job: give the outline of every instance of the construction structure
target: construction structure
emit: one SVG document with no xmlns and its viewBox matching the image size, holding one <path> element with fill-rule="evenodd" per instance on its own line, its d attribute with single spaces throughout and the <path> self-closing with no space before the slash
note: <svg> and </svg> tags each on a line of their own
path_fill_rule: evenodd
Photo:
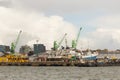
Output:
<svg viewBox="0 0 120 80">
<path fill-rule="evenodd" d="M 19 62 L 28 62 L 29 61 L 29 58 L 26 55 L 22 55 L 22 54 L 14 54 L 15 53 L 15 50 L 18 43 L 20 37 L 20 35 L 22 31 L 20 31 L 18 35 L 16 41 L 11 43 L 11 48 L 9 48 L 9 46 L 4 46 L 4 45 L 1 45 L 0 48 L 3 54 L 4 53 L 4 55 L 0 56 L 0 63 L 14 63 L 16 62 L 19 63 Z M 7 52 L 10 51 L 11 53 Z M 12 54 L 11 54 L 12 53 Z"/>
<path fill-rule="evenodd" d="M 11 43 L 11 47 L 10 51 L 13 55 L 15 52 L 15 50 L 19 40 L 20 36 L 22 32 L 23 31 L 20 31 L 17 37 L 16 41 Z"/>
<path fill-rule="evenodd" d="M 67 34 L 66 32 L 63 37 L 60 41 L 59 43 L 56 41 L 54 41 L 53 48 L 53 50 L 58 50 L 58 49 L 61 45 Z"/>
<path fill-rule="evenodd" d="M 96 52 L 86 52 L 86 55 L 81 53 L 81 51 L 77 50 L 76 50 L 80 34 L 82 28 L 80 28 L 76 39 L 72 41 L 72 48 L 67 49 L 68 46 L 66 36 L 67 34 L 65 33 L 63 37 L 60 41 L 61 42 L 54 41 L 53 49 L 49 51 L 46 51 L 46 46 L 43 45 L 45 44 L 38 44 L 38 39 L 36 44 L 34 44 L 34 51 L 28 46 L 26 45 L 21 47 L 20 49 L 20 53 L 28 53 L 28 55 L 16 53 L 14 55 L 16 47 L 18 43 L 20 36 L 20 35 L 22 31 L 20 31 L 17 37 L 16 41 L 11 44 L 11 49 L 8 47 L 10 46 L 0 45 L 0 65 L 3 66 L 83 66 L 113 66 L 120 66 L 120 58 L 116 58 L 114 57 L 110 58 L 106 57 L 100 58 L 97 57 L 98 54 L 95 55 Z M 61 43 L 65 40 L 66 49 L 60 49 Z M 37 56 L 33 55 L 35 54 L 39 55 Z M 92 59 L 92 57 L 95 57 L 95 59 Z M 8 52 L 11 51 L 11 53 Z M 85 53 L 84 51 L 83 53 Z M 89 58 L 91 59 L 88 59 Z"/>
<path fill-rule="evenodd" d="M 78 42 L 78 38 L 79 40 L 80 33 L 82 29 L 82 26 L 79 30 L 76 40 L 72 40 L 72 48 L 75 49 L 76 49 Z"/>
</svg>

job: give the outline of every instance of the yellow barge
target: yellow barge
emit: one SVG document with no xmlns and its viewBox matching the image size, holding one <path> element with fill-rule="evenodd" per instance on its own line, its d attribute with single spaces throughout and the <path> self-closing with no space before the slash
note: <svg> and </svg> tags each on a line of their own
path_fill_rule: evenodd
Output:
<svg viewBox="0 0 120 80">
<path fill-rule="evenodd" d="M 22 55 L 16 55 L 8 54 L 0 57 L 0 62 L 11 62 L 9 63 L 14 62 L 29 62 L 29 58 L 26 57 Z"/>
</svg>

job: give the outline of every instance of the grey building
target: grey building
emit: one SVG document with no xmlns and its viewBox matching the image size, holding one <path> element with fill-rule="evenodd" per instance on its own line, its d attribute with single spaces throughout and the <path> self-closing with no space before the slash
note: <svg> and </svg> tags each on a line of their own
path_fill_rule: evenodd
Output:
<svg viewBox="0 0 120 80">
<path fill-rule="evenodd" d="M 34 52 L 35 54 L 42 53 L 46 51 L 46 46 L 45 46 L 42 44 L 34 44 Z"/>
<path fill-rule="evenodd" d="M 5 45 L 0 45 L 0 52 L 10 52 L 10 47 Z"/>
<path fill-rule="evenodd" d="M 31 47 L 27 45 L 24 45 L 23 47 L 22 45 L 19 51 L 21 53 L 30 53 L 28 52 L 32 51 Z"/>
</svg>

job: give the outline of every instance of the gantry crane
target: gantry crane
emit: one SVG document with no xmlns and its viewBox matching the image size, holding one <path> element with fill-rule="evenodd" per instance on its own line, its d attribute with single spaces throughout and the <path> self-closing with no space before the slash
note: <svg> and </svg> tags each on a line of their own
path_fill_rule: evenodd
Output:
<svg viewBox="0 0 120 80">
<path fill-rule="evenodd" d="M 58 49 L 65 38 L 67 34 L 66 32 L 63 37 L 59 43 L 56 42 L 58 41 L 54 41 L 54 44 L 53 47 L 54 45 L 53 49 L 56 50 Z"/>
<path fill-rule="evenodd" d="M 76 40 L 72 40 L 72 48 L 75 49 L 76 49 L 78 42 L 78 38 L 79 40 L 80 33 L 82 29 L 82 27 L 80 27 L 79 32 L 77 36 Z"/>
<path fill-rule="evenodd" d="M 15 50 L 19 40 L 20 36 L 22 32 L 23 31 L 20 31 L 17 37 L 16 41 L 11 43 L 11 47 L 10 51 L 13 55 L 15 52 Z"/>
</svg>

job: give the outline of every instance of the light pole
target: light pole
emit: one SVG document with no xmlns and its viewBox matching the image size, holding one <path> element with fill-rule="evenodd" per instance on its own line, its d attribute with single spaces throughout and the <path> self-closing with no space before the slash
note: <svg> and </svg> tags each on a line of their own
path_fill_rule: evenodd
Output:
<svg viewBox="0 0 120 80">
<path fill-rule="evenodd" d="M 36 43 L 37 49 L 36 53 L 37 51 L 37 58 L 38 56 L 38 44 L 39 40 L 36 40 L 37 45 Z"/>
</svg>

